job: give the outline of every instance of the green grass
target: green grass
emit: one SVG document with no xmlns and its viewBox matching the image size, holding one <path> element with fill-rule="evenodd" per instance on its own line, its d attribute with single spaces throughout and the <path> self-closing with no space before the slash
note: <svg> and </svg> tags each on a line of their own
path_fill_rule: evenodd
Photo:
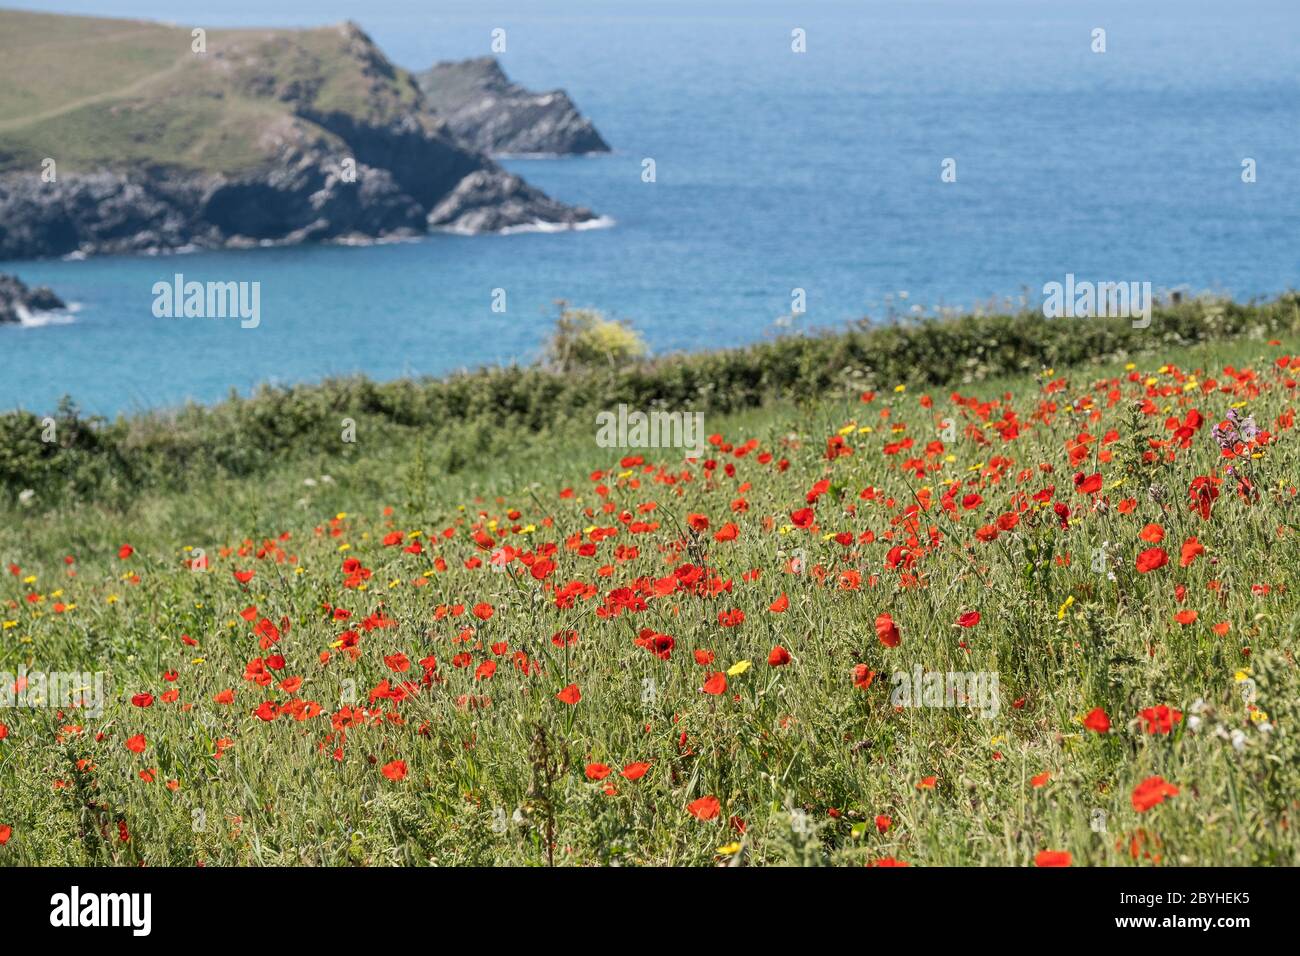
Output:
<svg viewBox="0 0 1300 956">
<path fill-rule="evenodd" d="M 1276 346 L 1257 338 L 1161 349 L 1155 356 L 898 392 L 878 377 L 870 404 L 838 386 L 707 416 L 705 432 L 758 446 L 743 457 L 716 447 L 714 479 L 670 451 L 598 449 L 588 416 L 536 427 L 474 421 L 441 431 L 361 424 L 357 442 L 295 447 L 252 475 L 187 475 L 184 487 L 150 487 L 111 503 L 86 498 L 0 514 L 0 557 L 22 566 L 1 581 L 0 669 L 107 671 L 108 701 L 100 719 L 43 709 L 0 711 L 0 825 L 13 828 L 0 863 L 195 864 L 641 864 L 790 863 L 1032 864 L 1042 850 L 1068 851 L 1077 865 L 1294 864 L 1297 784 L 1297 451 L 1293 373 L 1275 362 L 1300 344 L 1287 333 Z M 992 720 L 965 708 L 891 708 L 889 675 L 915 668 L 998 673 L 1002 707 Z M 1237 464 L 1259 493 L 1241 497 L 1210 430 L 1234 407 L 1277 437 Z M 597 614 L 617 590 L 664 579 L 684 564 L 706 567 L 719 588 L 651 595 L 642 610 Z M 506 545 L 531 560 L 553 544 L 556 569 L 539 581 L 514 557 L 497 573 L 489 556 Z M 1225 478 L 1208 520 L 1188 508 L 1188 486 L 1201 474 Z M 1183 714 L 1168 735 L 1142 732 L 1138 713 L 1163 704 Z M 1134 566 L 1158 523 L 1171 563 L 1145 574 Z M 267 688 L 245 679 L 248 662 L 278 652 L 286 662 Z M 1153 776 L 1179 791 L 1139 813 L 1131 794 Z M 317 701 L 321 716 L 260 720 L 257 707 Z M 1168 417 L 1204 416 L 1185 448 L 1169 446 Z M 676 638 L 668 661 L 634 644 L 643 627 Z M 366 715 L 342 737 L 331 724 L 353 690 Z M 251 605 L 282 632 L 266 650 L 241 612 Z M 914 534 L 921 544 L 910 578 L 885 560 Z M 407 700 L 370 699 L 372 690 L 409 678 L 418 688 Z M 814 532 L 791 518 L 821 479 Z M 1018 526 L 986 542 L 976 530 L 1019 508 Z M 747 661 L 720 696 L 701 692 L 708 676 Z M 557 608 L 554 590 L 578 580 L 596 594 Z M 346 587 L 342 565 L 353 557 L 373 572 L 362 587 Z M 1110 714 L 1112 732 L 1098 735 L 1079 721 L 1096 706 Z M 698 820 L 685 808 L 708 795 L 720 802 L 716 820 Z M 884 647 L 874 621 L 891 613 L 902 643 Z M 1103 475 L 1097 496 L 1075 491 L 1074 473 Z M 1180 568 L 1180 545 L 1194 535 L 1206 552 Z M 906 511 L 925 487 L 931 504 L 911 527 Z M 1097 438 L 1074 463 L 1068 447 L 1083 431 Z M 939 501 L 952 480 L 963 482 L 952 514 Z M 355 659 L 336 644 L 349 629 L 361 635 Z M 879 674 L 865 691 L 853 683 L 858 663 Z M 828 440 L 839 434 L 854 453 L 828 458 Z M 926 453 L 954 415 L 958 436 Z M 585 556 L 593 528 L 618 529 Z M 766 663 L 777 644 L 793 656 L 783 668 Z M 651 768 L 634 782 L 618 771 L 640 761 Z M 1254 717 L 1243 701 L 1244 677 L 1255 682 Z M 582 691 L 576 706 L 555 698 L 570 683 Z M 743 610 L 740 626 L 721 627 L 718 613 Z M 381 769 L 400 759 L 406 779 L 388 780 Z M 614 772 L 594 783 L 584 769 L 599 762 Z M 542 667 L 525 675 L 513 662 L 518 652 Z M 210 568 L 192 571 L 193 548 L 203 548 Z M 579 641 L 558 647 L 550 637 L 572 629 Z M 393 533 L 425 553 L 382 544 Z M 968 630 L 953 623 L 972 610 L 982 619 Z M 795 552 L 806 553 L 805 573 L 788 571 Z M 474 677 L 485 660 L 499 664 L 492 678 Z M 138 733 L 147 740 L 140 755 L 123 746 Z M 688 515 L 707 516 L 707 531 L 692 531 Z M 1072 510 L 1064 529 L 1050 502 Z M 991 405 L 954 404 L 953 391 Z M 428 685 L 418 660 L 436 657 Z M 377 614 L 394 626 L 362 629 Z M 713 538 L 730 521 L 735 540 Z M 913 448 L 883 453 L 910 436 Z"/>
<path fill-rule="evenodd" d="M 64 108 L 67 104 L 100 95 L 115 86 L 126 87 L 169 68 L 189 46 L 189 30 L 145 22 L 55 15 L 0 9 L 0 98 L 0 127 Z"/>
</svg>

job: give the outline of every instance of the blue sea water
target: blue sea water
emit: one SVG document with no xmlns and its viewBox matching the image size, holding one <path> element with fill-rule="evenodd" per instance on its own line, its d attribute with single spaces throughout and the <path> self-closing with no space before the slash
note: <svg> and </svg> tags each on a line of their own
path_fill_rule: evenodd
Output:
<svg viewBox="0 0 1300 956">
<path fill-rule="evenodd" d="M 893 308 L 969 306 L 1029 294 L 1072 271 L 1082 280 L 1148 280 L 1156 287 L 1265 297 L 1298 285 L 1300 192 L 1300 4 L 1290 0 L 828 0 L 805 4 L 772 0 L 566 0 L 562 3 L 296 0 L 124 0 L 17 2 L 16 7 L 167 20 L 194 26 L 315 25 L 353 18 L 403 67 L 487 53 L 493 28 L 506 29 L 505 69 L 529 88 L 565 87 L 615 149 L 614 155 L 505 163 L 556 197 L 614 218 L 613 228 L 580 232 L 471 237 L 435 235 L 417 242 L 363 247 L 316 247 L 0 264 L 30 283 L 47 284 L 80 307 L 71 323 L 0 329 L 0 408 L 49 409 L 67 392 L 89 411 L 105 414 L 217 399 L 266 381 L 298 382 L 358 371 L 383 379 L 537 357 L 560 298 L 630 320 L 657 351 L 733 346 L 773 334 L 797 287 L 807 291 L 805 326 L 831 326 Z M 153 317 L 153 284 L 177 272 L 189 279 L 261 282 L 261 324 Z M 1106 53 L 1091 52 L 1093 28 L 1106 30 Z M 806 30 L 807 53 L 790 50 L 794 28 Z M 940 181 L 945 158 L 957 160 L 957 182 Z M 655 159 L 657 182 L 642 182 L 642 159 Z M 1257 162 L 1257 182 L 1242 183 L 1241 162 Z M 491 310 L 496 288 L 507 290 L 507 312 Z"/>
</svg>

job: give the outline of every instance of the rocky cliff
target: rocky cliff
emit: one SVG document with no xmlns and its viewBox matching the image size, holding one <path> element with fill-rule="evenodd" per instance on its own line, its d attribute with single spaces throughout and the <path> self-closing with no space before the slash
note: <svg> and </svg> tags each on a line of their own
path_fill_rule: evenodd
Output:
<svg viewBox="0 0 1300 956">
<path fill-rule="evenodd" d="M 0 95 L 0 259 L 419 235 L 432 227 L 468 232 L 535 226 L 562 228 L 595 219 L 590 211 L 566 206 L 531 188 L 458 138 L 427 105 L 415 79 L 389 62 L 365 33 L 352 24 L 306 31 L 258 30 L 211 31 L 199 38 L 186 29 L 141 22 L 0 11 L 0 89 L 27 90 L 31 74 L 42 76 L 39 96 Z"/>
<path fill-rule="evenodd" d="M 456 136 L 476 150 L 489 154 L 576 154 L 608 152 L 609 147 L 588 118 L 582 116 L 564 90 L 535 93 L 509 81 L 496 59 L 490 56 L 462 61 L 439 63 L 416 77 L 429 105 Z"/>
</svg>

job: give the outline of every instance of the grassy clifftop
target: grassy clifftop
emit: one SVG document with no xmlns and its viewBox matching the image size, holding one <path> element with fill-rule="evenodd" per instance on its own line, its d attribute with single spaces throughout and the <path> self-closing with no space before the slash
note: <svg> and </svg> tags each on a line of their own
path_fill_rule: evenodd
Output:
<svg viewBox="0 0 1300 956">
<path fill-rule="evenodd" d="M 418 112 L 420 93 L 408 73 L 392 65 L 361 30 L 351 23 L 308 30 L 214 30 L 206 33 L 206 52 L 194 52 L 190 28 L 137 21 L 0 11 L 0 169 L 34 169 L 45 156 L 55 157 L 61 168 L 74 172 L 139 164 L 231 173 L 271 160 L 284 146 L 334 139 L 320 120 L 340 114 L 361 123 L 382 126 Z"/>
</svg>

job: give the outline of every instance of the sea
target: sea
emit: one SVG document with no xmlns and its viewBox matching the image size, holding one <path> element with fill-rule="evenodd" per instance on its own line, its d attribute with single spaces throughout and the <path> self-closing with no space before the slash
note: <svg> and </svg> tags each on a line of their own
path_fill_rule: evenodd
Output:
<svg viewBox="0 0 1300 956">
<path fill-rule="evenodd" d="M 87 413 L 112 416 L 246 394 L 260 383 L 301 383 L 358 372 L 382 380 L 538 359 L 562 301 L 630 322 L 657 354 L 734 346 L 782 335 L 951 310 L 1038 307 L 1049 281 L 1139 281 L 1159 291 L 1271 298 L 1300 282 L 1300 2 L 1287 0 L 516 0 L 221 0 L 8 0 L 7 5 L 48 11 L 156 19 L 192 26 L 310 26 L 354 19 L 398 65 L 417 71 L 439 60 L 484 55 L 503 36 L 502 65 L 512 79 L 534 90 L 565 88 L 614 149 L 609 156 L 505 159 L 504 165 L 560 200 L 590 207 L 609 222 L 603 229 L 482 236 L 434 234 L 416 241 L 358 246 L 314 246 L 56 261 L 0 262 L 0 270 L 55 289 L 73 311 L 0 329 L 0 409 L 51 410 L 67 394 Z M 153 287 L 179 273 L 187 280 L 260 282 L 260 322 L 157 317 Z"/>
</svg>

